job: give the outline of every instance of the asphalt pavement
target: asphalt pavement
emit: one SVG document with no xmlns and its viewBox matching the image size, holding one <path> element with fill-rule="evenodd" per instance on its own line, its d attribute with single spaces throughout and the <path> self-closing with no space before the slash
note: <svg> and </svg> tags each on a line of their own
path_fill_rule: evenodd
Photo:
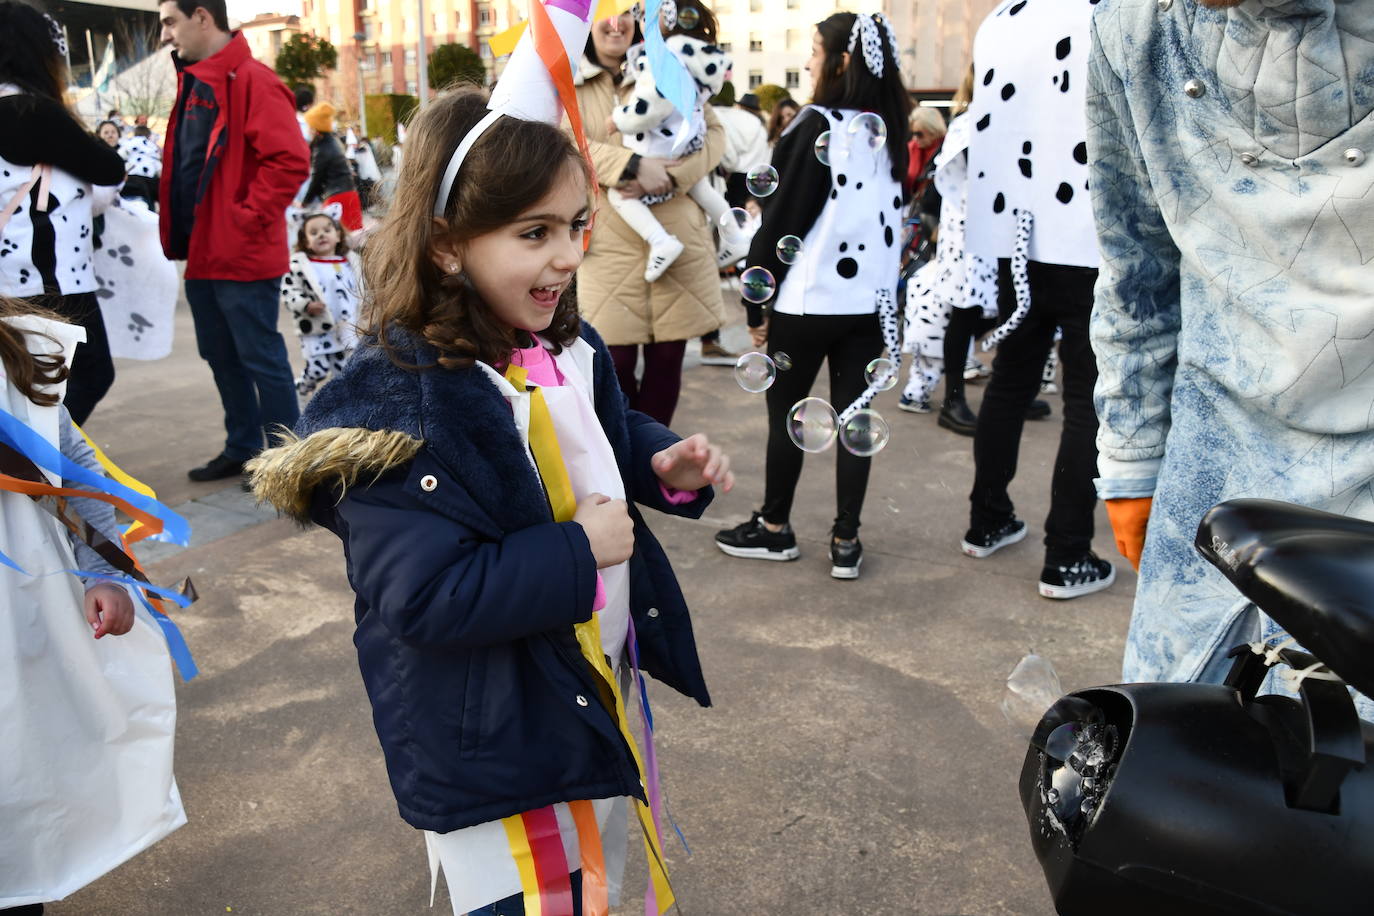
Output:
<svg viewBox="0 0 1374 916">
<path fill-rule="evenodd" d="M 1049 420 L 1028 423 L 1012 495 L 1032 531 L 1026 540 L 982 561 L 960 554 L 971 474 L 970 441 L 938 428 L 934 417 L 899 412 L 896 390 L 881 394 L 875 406 L 891 424 L 892 442 L 875 458 L 861 534 L 867 554 L 859 581 L 831 580 L 825 551 L 833 508 L 833 453 L 808 456 L 793 517 L 803 556 L 792 564 L 737 560 L 718 552 L 713 532 L 745 520 L 761 501 L 765 424 L 763 398 L 740 390 L 730 369 L 697 365 L 691 346 L 676 430 L 706 432 L 731 453 L 739 486 L 716 500 L 704 520 L 649 519 L 672 560 L 689 602 L 714 705 L 706 710 L 651 682 L 669 808 L 692 848 L 666 841 L 682 914 L 693 916 L 800 914 L 928 914 L 932 916 L 1048 916 L 1052 911 L 1014 789 L 1025 749 L 998 711 L 1006 675 L 1031 648 L 1054 662 L 1066 689 L 1116 681 L 1135 579 L 1114 551 L 1104 513 L 1099 512 L 1097 551 L 1118 562 L 1118 582 L 1107 592 L 1067 602 L 1044 600 L 1036 592 L 1051 468 L 1060 428 L 1060 403 Z M 173 356 L 153 363 L 119 362 L 116 384 L 87 427 L 112 458 L 190 518 L 197 532 L 189 549 L 152 544 L 145 555 L 155 582 L 193 576 L 201 600 L 176 615 L 203 673 L 178 687 L 177 776 L 190 823 L 49 911 L 54 916 L 129 914 L 401 914 L 450 912 L 441 880 L 432 911 L 423 839 L 396 815 L 352 648 L 352 599 L 335 536 L 303 529 L 251 503 L 236 482 L 193 484 L 184 472 L 216 454 L 223 439 L 221 408 L 182 303 Z M 625 914 L 642 912 L 643 861 L 632 848 Z M 742 347 L 744 329 L 727 328 L 726 346 Z"/>
</svg>

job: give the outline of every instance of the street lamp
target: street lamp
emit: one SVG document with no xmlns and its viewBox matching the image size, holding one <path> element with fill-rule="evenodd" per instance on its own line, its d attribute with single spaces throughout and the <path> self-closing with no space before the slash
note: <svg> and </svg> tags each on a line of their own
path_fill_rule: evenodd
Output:
<svg viewBox="0 0 1374 916">
<path fill-rule="evenodd" d="M 358 110 L 360 131 L 365 138 L 368 134 L 366 110 L 365 91 L 363 71 L 363 59 L 365 51 L 363 43 L 368 39 L 364 32 L 356 32 L 353 36 L 356 46 L 356 64 L 358 88 Z"/>
<path fill-rule="evenodd" d="M 418 107 L 422 110 L 427 106 L 428 85 L 427 62 L 425 31 L 425 9 L 424 0 L 417 0 L 418 10 L 418 57 L 417 62 L 419 98 Z"/>
</svg>

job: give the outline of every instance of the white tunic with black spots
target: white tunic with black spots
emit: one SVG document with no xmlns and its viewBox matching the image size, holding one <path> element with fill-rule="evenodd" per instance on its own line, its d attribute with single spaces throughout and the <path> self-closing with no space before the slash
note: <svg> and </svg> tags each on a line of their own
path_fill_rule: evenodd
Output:
<svg viewBox="0 0 1374 916">
<path fill-rule="evenodd" d="M 975 87 L 968 115 L 973 127 L 969 150 L 969 189 L 966 233 L 968 250 L 990 260 L 1011 257 L 1015 235 L 1015 209 L 1029 210 L 1035 219 L 1028 257 L 1042 263 L 1090 267 L 1098 266 L 1098 250 L 1088 190 L 1085 101 L 1090 19 L 1097 0 L 1005 0 L 982 22 L 974 42 Z"/>
<path fill-rule="evenodd" d="M 902 187 L 892 174 L 892 166 L 886 144 L 873 149 L 862 134 L 849 134 L 849 126 L 861 111 L 812 108 L 795 118 L 824 116 L 829 124 L 830 190 L 821 213 L 803 239 L 802 258 L 787 272 L 771 308 L 776 312 L 797 315 L 875 313 L 877 295 L 882 290 L 890 297 L 900 270 L 900 238 L 898 232 L 902 224 Z"/>
<path fill-rule="evenodd" d="M 52 279 L 62 295 L 96 291 L 97 284 L 92 266 L 92 187 L 59 169 L 51 169 L 47 213 L 39 216 L 44 232 L 51 223 L 54 258 Z M 30 212 L 38 198 L 39 186 L 34 184 L 18 205 L 0 237 L 0 294 L 13 297 L 37 296 L 45 292 L 42 271 L 36 265 L 34 225 Z M 0 206 L 7 204 L 30 179 L 34 166 L 12 164 L 0 157 Z"/>
<path fill-rule="evenodd" d="M 117 152 L 125 162 L 128 175 L 155 178 L 161 175 L 161 151 L 150 137 L 133 136 L 120 139 Z"/>
<path fill-rule="evenodd" d="M 300 252 L 293 252 L 289 270 L 281 283 L 281 302 L 294 318 L 301 341 L 302 353 L 307 359 L 325 354 L 347 352 L 357 344 L 356 323 L 360 310 L 360 263 L 356 254 L 350 252 L 346 257 L 317 259 Z M 311 316 L 306 310 L 309 304 L 315 301 L 323 302 L 326 308 L 322 314 Z"/>
</svg>

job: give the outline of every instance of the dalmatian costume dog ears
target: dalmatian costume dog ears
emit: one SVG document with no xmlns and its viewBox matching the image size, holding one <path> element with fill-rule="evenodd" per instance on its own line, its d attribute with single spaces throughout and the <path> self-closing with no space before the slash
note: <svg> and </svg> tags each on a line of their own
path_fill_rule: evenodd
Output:
<svg viewBox="0 0 1374 916">
<path fill-rule="evenodd" d="M 68 47 L 63 27 L 50 15 L 44 12 L 43 16 L 48 24 L 52 41 L 57 47 L 60 54 L 65 58 L 68 53 Z"/>
<path fill-rule="evenodd" d="M 872 75 L 876 78 L 882 78 L 885 67 L 883 48 L 883 34 L 878 30 L 881 25 L 895 61 L 897 57 L 897 42 L 892 26 L 884 14 L 880 12 L 869 15 L 856 13 L 847 48 L 852 57 L 857 45 L 861 45 L 865 64 Z"/>
</svg>

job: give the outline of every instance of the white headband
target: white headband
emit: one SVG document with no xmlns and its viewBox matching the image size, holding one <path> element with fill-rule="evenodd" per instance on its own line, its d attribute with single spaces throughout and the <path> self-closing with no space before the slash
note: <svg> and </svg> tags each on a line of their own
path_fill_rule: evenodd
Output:
<svg viewBox="0 0 1374 916">
<path fill-rule="evenodd" d="M 433 211 L 433 215 L 440 218 L 444 216 L 448 199 L 451 194 L 463 162 L 474 144 L 481 136 L 503 113 L 498 110 L 489 110 L 485 116 L 467 132 L 452 154 L 440 185 Z"/>
</svg>

